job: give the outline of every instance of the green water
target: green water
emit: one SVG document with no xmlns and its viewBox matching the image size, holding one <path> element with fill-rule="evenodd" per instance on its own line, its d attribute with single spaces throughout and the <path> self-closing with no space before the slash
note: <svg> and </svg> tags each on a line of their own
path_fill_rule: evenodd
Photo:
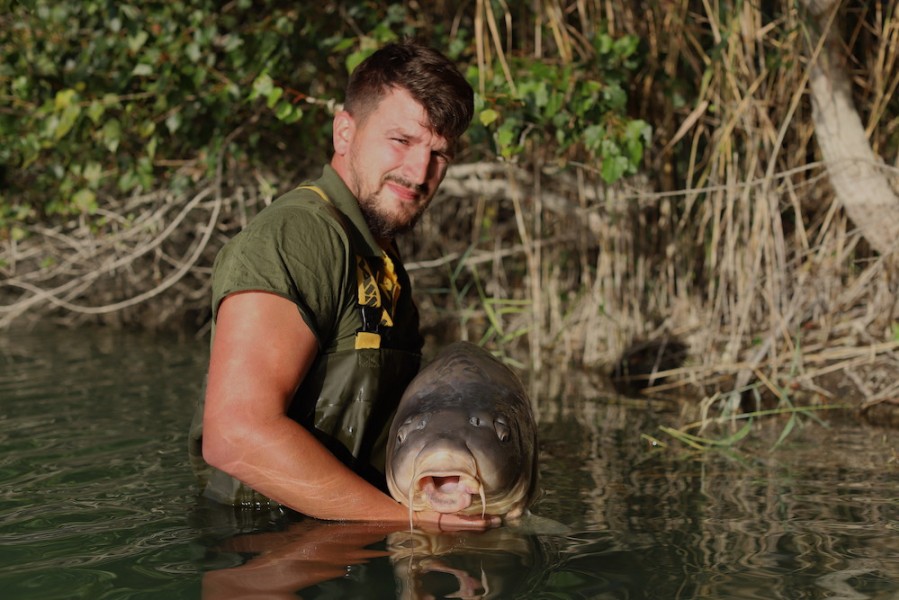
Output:
<svg viewBox="0 0 899 600">
<path fill-rule="evenodd" d="M 659 436 L 658 425 L 677 422 L 673 407 L 616 398 L 584 378 L 566 377 L 539 394 L 543 493 L 533 512 L 567 528 L 559 531 L 540 521 L 480 534 L 427 536 L 358 525 L 320 523 L 281 513 L 236 512 L 198 500 L 186 458 L 186 429 L 206 366 L 204 341 L 95 331 L 0 333 L 0 597 L 5 599 L 104 598 L 418 598 L 670 598 L 897 599 L 899 593 L 899 436 L 894 431 L 846 422 L 827 428 L 810 420 L 775 451 L 770 450 L 784 423 L 758 426 L 738 454 L 687 455 L 651 447 L 640 433 Z"/>
</svg>

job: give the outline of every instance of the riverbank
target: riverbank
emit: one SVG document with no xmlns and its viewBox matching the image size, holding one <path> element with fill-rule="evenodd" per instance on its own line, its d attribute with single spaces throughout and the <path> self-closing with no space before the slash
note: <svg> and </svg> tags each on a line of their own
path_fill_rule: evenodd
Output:
<svg viewBox="0 0 899 600">
<path fill-rule="evenodd" d="M 400 240 L 421 310 L 424 331 L 431 343 L 464 338 L 492 347 L 520 367 L 539 373 L 566 367 L 593 370 L 651 393 L 709 399 L 724 412 L 739 403 L 748 409 L 850 402 L 871 421 L 897 423 L 899 325 L 897 321 L 897 272 L 894 260 L 872 252 L 836 204 L 822 211 L 828 216 L 800 228 L 792 208 L 762 198 L 790 197 L 801 185 L 808 200 L 826 193 L 817 167 L 743 185 L 653 194 L 644 180 L 634 179 L 615 186 L 599 186 L 588 169 L 561 172 L 546 167 L 537 174 L 502 164 L 471 164 L 452 168 L 440 194 L 414 233 Z M 209 331 L 209 281 L 212 263 L 219 248 L 280 193 L 267 179 L 245 174 L 202 183 L 187 193 L 161 192 L 123 199 L 101 226 L 85 219 L 31 229 L 23 240 L 5 240 L 0 251 L 0 325 L 6 327 L 51 321 L 71 328 L 88 324 L 152 330 L 177 329 L 203 338 Z"/>
</svg>

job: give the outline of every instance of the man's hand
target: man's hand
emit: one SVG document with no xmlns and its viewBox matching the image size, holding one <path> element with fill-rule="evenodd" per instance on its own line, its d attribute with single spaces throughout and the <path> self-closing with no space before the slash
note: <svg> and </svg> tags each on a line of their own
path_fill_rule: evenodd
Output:
<svg viewBox="0 0 899 600">
<path fill-rule="evenodd" d="M 428 532 L 443 532 L 471 530 L 481 531 L 500 526 L 501 522 L 500 516 L 490 515 L 462 515 L 454 513 L 442 513 L 431 511 L 412 512 L 414 525 Z"/>
</svg>

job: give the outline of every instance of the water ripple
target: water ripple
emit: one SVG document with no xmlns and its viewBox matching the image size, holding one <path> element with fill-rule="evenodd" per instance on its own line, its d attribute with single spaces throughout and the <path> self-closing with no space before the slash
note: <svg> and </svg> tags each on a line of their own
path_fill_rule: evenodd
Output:
<svg viewBox="0 0 899 600">
<path fill-rule="evenodd" d="M 0 537 L 0 581 L 9 597 L 100 597 L 101 593 L 78 593 L 74 590 L 109 590 L 124 578 L 133 577 L 138 562 L 144 577 L 161 578 L 156 566 L 168 574 L 197 575 L 189 558 L 197 533 L 187 526 L 187 515 L 193 503 L 193 482 L 186 460 L 186 426 L 201 384 L 205 360 L 204 347 L 197 343 L 169 344 L 147 336 L 107 332 L 52 333 L 14 334 L 0 341 Z"/>
<path fill-rule="evenodd" d="M 537 539 L 538 555 L 517 558 L 507 576 L 540 583 L 527 598 L 743 598 L 776 599 L 865 598 L 887 600 L 899 595 L 899 508 L 894 433 L 849 426 L 826 432 L 828 444 L 821 444 L 821 428 L 796 433 L 777 453 L 765 449 L 739 463 L 714 454 L 688 459 L 651 453 L 639 436 L 656 428 L 658 415 L 619 404 L 603 405 L 578 398 L 565 400 L 554 421 L 541 422 L 542 453 L 541 475 L 546 491 L 534 511 L 572 527 L 572 534 Z M 197 598 L 203 571 L 240 569 L 255 553 L 229 551 L 227 542 L 239 533 L 265 541 L 267 532 L 281 533 L 283 522 L 264 516 L 211 508 L 197 500 L 186 454 L 186 428 L 202 384 L 207 348 L 196 342 L 117 333 L 84 331 L 25 333 L 0 336 L 0 583 L 5 598 Z M 368 563 L 375 581 L 356 580 L 357 588 L 341 588 L 349 576 L 311 590 L 309 597 L 332 597 L 347 589 L 378 590 L 393 583 L 393 567 L 386 558 Z M 298 535 L 295 547 L 282 547 L 286 562 L 279 564 L 270 553 L 264 555 L 276 572 L 297 574 L 304 556 L 320 561 L 320 546 L 304 548 Z M 476 579 L 494 564 L 479 561 Z"/>
</svg>

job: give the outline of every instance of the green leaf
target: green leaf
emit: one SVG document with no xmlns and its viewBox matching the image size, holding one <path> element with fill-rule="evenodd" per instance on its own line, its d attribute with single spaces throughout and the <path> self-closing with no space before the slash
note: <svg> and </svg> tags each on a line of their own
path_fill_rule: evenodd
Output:
<svg viewBox="0 0 899 600">
<path fill-rule="evenodd" d="M 182 121 L 180 109 L 169 114 L 165 120 L 165 124 L 169 132 L 173 134 L 180 128 Z"/>
<path fill-rule="evenodd" d="M 54 130 L 54 138 L 58 140 L 62 139 L 72 128 L 75 124 L 81 112 L 80 106 L 76 104 L 70 104 L 64 108 Z"/>
<path fill-rule="evenodd" d="M 496 121 L 499 116 L 496 110 L 490 109 L 486 109 L 481 111 L 479 115 L 479 120 L 482 125 L 486 127 Z"/>
<path fill-rule="evenodd" d="M 245 43 L 238 34 L 227 34 L 222 40 L 224 44 L 223 51 L 226 53 L 233 53 Z"/>
<path fill-rule="evenodd" d="M 548 97 L 544 111 L 545 117 L 554 120 L 557 115 L 562 108 L 564 103 L 564 94 L 554 90 Z"/>
<path fill-rule="evenodd" d="M 136 53 L 146 42 L 149 36 L 146 31 L 140 30 L 135 35 L 129 36 L 127 41 L 128 47 L 132 54 Z"/>
<path fill-rule="evenodd" d="M 134 168 L 129 168 L 124 170 L 121 174 L 117 185 L 120 191 L 126 192 L 133 190 L 139 183 L 138 176 Z"/>
<path fill-rule="evenodd" d="M 303 117 L 303 110 L 297 106 L 293 106 L 293 109 L 290 115 L 283 119 L 283 123 L 289 124 L 293 123 L 299 120 Z"/>
<path fill-rule="evenodd" d="M 85 165 L 82 175 L 91 187 L 96 188 L 102 176 L 102 168 L 99 163 L 92 161 Z"/>
<path fill-rule="evenodd" d="M 547 86 L 545 80 L 538 83 L 534 92 L 534 99 L 535 103 L 538 108 L 542 108 L 546 106 L 549 100 L 549 94 Z"/>
<path fill-rule="evenodd" d="M 497 132 L 497 140 L 500 148 L 505 148 L 511 145 L 517 136 L 517 126 L 510 121 L 508 121 L 502 125 Z"/>
<path fill-rule="evenodd" d="M 601 175 L 604 181 L 611 184 L 618 180 L 627 172 L 629 164 L 626 158 L 617 154 L 616 156 L 608 156 L 603 159 L 601 170 Z"/>
<path fill-rule="evenodd" d="M 627 102 L 627 96 L 625 91 L 617 83 L 606 85 L 603 91 L 603 96 L 611 110 L 618 111 L 622 111 L 625 109 Z"/>
<path fill-rule="evenodd" d="M 29 90 L 30 86 L 28 77 L 22 75 L 13 79 L 12 88 L 14 95 L 20 98 L 27 98 L 29 94 Z"/>
<path fill-rule="evenodd" d="M 598 151 L 605 136 L 605 128 L 601 125 L 590 125 L 583 130 L 583 137 L 585 146 L 587 150 L 594 153 Z"/>
<path fill-rule="evenodd" d="M 636 51 L 639 45 L 639 38 L 636 36 L 630 35 L 626 35 L 616 39 L 613 45 L 614 52 L 618 55 L 623 58 L 630 56 Z"/>
<path fill-rule="evenodd" d="M 334 46 L 332 50 L 333 52 L 338 53 L 344 52 L 355 45 L 355 39 L 351 37 L 347 37 L 339 40 Z"/>
<path fill-rule="evenodd" d="M 148 64 L 141 63 L 134 66 L 132 71 L 132 75 L 142 77 L 151 75 L 153 71 L 151 66 Z"/>
<path fill-rule="evenodd" d="M 186 56 L 187 55 L 188 59 L 195 63 L 199 62 L 202 56 L 200 49 L 197 43 L 193 42 L 186 46 L 185 51 Z"/>
<path fill-rule="evenodd" d="M 598 35 L 594 41 L 594 46 L 599 54 L 608 54 L 612 49 L 614 43 L 612 38 L 607 34 L 603 33 Z"/>
<path fill-rule="evenodd" d="M 152 163 L 149 157 L 143 156 L 138 159 L 137 168 L 137 175 L 139 184 L 143 190 L 147 190 L 151 189 L 153 181 L 153 172 Z"/>
<path fill-rule="evenodd" d="M 268 97 L 274 88 L 274 84 L 272 79 L 268 73 L 262 73 L 253 81 L 251 92 L 249 99 L 253 100 L 260 96 Z"/>
<path fill-rule="evenodd" d="M 156 125 L 154 121 L 148 119 L 141 124 L 138 130 L 140 137 L 144 138 L 148 138 L 154 133 L 156 129 Z"/>
<path fill-rule="evenodd" d="M 749 421 L 735 433 L 728 437 L 716 442 L 717 445 L 731 446 L 745 438 L 751 431 L 752 425 L 752 421 Z"/>
<path fill-rule="evenodd" d="M 633 120 L 627 124 L 623 135 L 627 157 L 631 164 L 630 172 L 636 172 L 637 167 L 643 159 L 645 146 L 648 145 L 651 139 L 651 126 L 643 120 Z"/>
<path fill-rule="evenodd" d="M 98 100 L 94 100 L 88 107 L 86 113 L 94 125 L 98 124 L 104 113 L 106 108 L 103 102 Z"/>
<path fill-rule="evenodd" d="M 374 52 L 374 49 L 365 49 L 351 53 L 347 58 L 346 63 L 347 73 L 352 73 L 358 65 Z"/>
<path fill-rule="evenodd" d="M 81 212 L 91 214 L 95 213 L 97 209 L 96 195 L 91 189 L 81 189 L 72 196 L 72 205 Z"/>
<path fill-rule="evenodd" d="M 268 108 L 273 108 L 278 102 L 281 98 L 284 92 L 283 88 L 279 87 L 274 87 L 268 92 L 266 100 L 266 104 Z"/>
<path fill-rule="evenodd" d="M 104 146 L 111 152 L 115 153 L 119 145 L 121 137 L 121 123 L 116 119 L 110 119 L 104 124 L 101 135 Z"/>
<path fill-rule="evenodd" d="M 112 93 L 108 93 L 103 96 L 101 100 L 103 104 L 107 109 L 117 107 L 120 105 L 120 97 L 116 94 Z"/>
<path fill-rule="evenodd" d="M 794 428 L 798 421 L 798 413 L 793 412 L 790 416 L 789 420 L 776 441 L 771 450 L 773 450 L 779 447 L 787 438 Z"/>
<path fill-rule="evenodd" d="M 13 226 L 10 231 L 10 235 L 13 241 L 20 241 L 29 236 L 26 230 L 18 226 Z"/>
<path fill-rule="evenodd" d="M 54 109 L 57 111 L 62 111 L 71 106 L 77 93 L 74 89 L 63 89 L 56 93 L 54 100 Z"/>
<path fill-rule="evenodd" d="M 277 105 L 275 109 L 275 115 L 279 120 L 284 121 L 290 118 L 294 111 L 294 107 L 289 102 L 285 101 L 280 101 Z"/>
<path fill-rule="evenodd" d="M 651 140 L 652 127 L 646 122 L 640 119 L 636 119 L 629 122 L 625 129 L 625 138 L 639 140 L 643 143 L 648 144 Z"/>
</svg>

